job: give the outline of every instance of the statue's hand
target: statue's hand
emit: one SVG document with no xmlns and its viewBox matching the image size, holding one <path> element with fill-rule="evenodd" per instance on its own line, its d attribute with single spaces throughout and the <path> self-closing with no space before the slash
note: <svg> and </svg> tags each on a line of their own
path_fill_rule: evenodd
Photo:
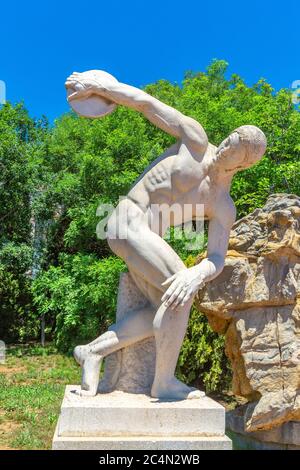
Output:
<svg viewBox="0 0 300 470">
<path fill-rule="evenodd" d="M 199 265 L 193 267 L 184 269 L 178 272 L 166 280 L 162 285 L 165 286 L 171 283 L 169 287 L 162 297 L 162 302 L 165 302 L 166 306 L 170 307 L 174 309 L 179 306 L 184 306 L 186 302 L 193 298 L 197 292 L 204 284 L 204 276 L 199 269 Z"/>
<path fill-rule="evenodd" d="M 101 75 L 97 76 L 97 71 L 91 72 L 90 71 L 81 73 L 75 72 L 66 79 L 65 85 L 66 89 L 71 91 L 71 95 L 70 93 L 67 100 L 71 101 L 74 99 L 80 99 L 87 98 L 93 94 L 100 94 L 105 91 L 105 87 L 101 82 Z"/>
</svg>

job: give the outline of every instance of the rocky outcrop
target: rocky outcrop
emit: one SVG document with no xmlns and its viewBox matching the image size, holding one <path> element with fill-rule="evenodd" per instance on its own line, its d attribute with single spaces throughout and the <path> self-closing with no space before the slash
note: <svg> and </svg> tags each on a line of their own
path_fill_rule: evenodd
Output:
<svg viewBox="0 0 300 470">
<path fill-rule="evenodd" d="M 226 336 L 226 352 L 232 364 L 233 374 L 233 393 L 246 397 L 250 401 L 245 414 L 245 430 L 252 431 L 267 430 L 286 422 L 300 420 L 300 233 L 300 198 L 294 195 L 274 194 L 268 198 L 266 205 L 235 223 L 232 230 L 224 269 L 221 275 L 211 282 L 198 293 L 197 306 L 207 317 L 213 329 Z"/>
</svg>

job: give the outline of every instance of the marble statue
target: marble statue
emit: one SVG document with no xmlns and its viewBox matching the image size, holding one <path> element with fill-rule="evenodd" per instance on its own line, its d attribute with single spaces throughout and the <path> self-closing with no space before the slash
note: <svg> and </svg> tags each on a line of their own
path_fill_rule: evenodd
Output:
<svg viewBox="0 0 300 470">
<path fill-rule="evenodd" d="M 74 105 L 80 101 L 94 104 L 97 97 L 109 106 L 113 104 L 126 106 L 142 113 L 150 122 L 176 138 L 176 143 L 169 148 L 147 168 L 110 217 L 107 228 L 107 240 L 112 251 L 126 262 L 129 272 L 137 287 L 150 302 L 147 306 L 130 312 L 110 327 L 108 331 L 87 345 L 75 347 L 74 357 L 82 367 L 81 396 L 95 396 L 97 392 L 102 359 L 120 349 L 154 335 L 156 348 L 155 374 L 151 390 L 151 397 L 174 399 L 199 398 L 204 393 L 190 387 L 176 379 L 174 374 L 182 342 L 186 331 L 190 310 L 195 295 L 202 286 L 220 274 L 223 268 L 231 228 L 235 220 L 235 206 L 229 194 L 232 177 L 238 170 L 247 168 L 259 161 L 266 150 L 266 137 L 260 129 L 251 125 L 244 125 L 235 130 L 217 147 L 209 142 L 206 133 L 201 124 L 139 89 L 119 82 L 115 79 L 110 80 L 105 72 L 92 71 L 81 73 L 73 73 L 66 81 L 69 103 Z M 189 205 L 192 209 L 191 218 L 197 204 L 203 204 L 205 217 L 209 222 L 207 257 L 195 266 L 188 268 L 163 238 L 164 234 L 158 222 L 156 231 L 148 221 L 158 215 L 151 210 L 154 204 L 180 205 Z M 182 211 L 180 215 L 174 214 L 172 224 L 177 225 L 185 221 L 181 220 Z M 127 238 L 120 236 L 120 228 L 126 226 Z"/>
</svg>

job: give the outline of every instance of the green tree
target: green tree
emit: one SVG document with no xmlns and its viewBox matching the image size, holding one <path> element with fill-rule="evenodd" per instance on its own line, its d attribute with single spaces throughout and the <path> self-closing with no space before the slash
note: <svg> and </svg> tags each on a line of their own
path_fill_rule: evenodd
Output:
<svg viewBox="0 0 300 470">
<path fill-rule="evenodd" d="M 32 216 L 31 197 L 34 187 L 34 169 L 37 165 L 42 148 L 42 142 L 46 129 L 46 122 L 31 119 L 22 104 L 14 106 L 8 103 L 0 109 L 0 337 L 7 341 L 25 338 L 29 336 L 36 336 L 38 332 L 38 323 L 35 317 L 32 305 L 31 282 L 30 275 L 33 257 L 32 242 Z"/>
</svg>

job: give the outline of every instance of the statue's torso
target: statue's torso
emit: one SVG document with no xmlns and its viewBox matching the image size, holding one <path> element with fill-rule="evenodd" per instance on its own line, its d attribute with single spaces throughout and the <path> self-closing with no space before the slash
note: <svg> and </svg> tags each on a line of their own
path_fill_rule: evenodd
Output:
<svg viewBox="0 0 300 470">
<path fill-rule="evenodd" d="M 189 204 L 194 217 L 199 214 L 196 205 L 204 205 L 204 216 L 209 219 L 212 207 L 221 188 L 213 184 L 212 171 L 212 163 L 215 155 L 216 147 L 210 144 L 207 150 L 205 157 L 200 161 L 195 158 L 185 145 L 178 143 L 171 147 L 148 167 L 130 190 L 128 196 L 141 207 L 147 209 L 154 205 L 160 205 L 164 204 L 171 206 L 176 204 L 183 208 Z M 178 216 L 178 220 L 173 220 L 174 224 L 183 222 L 179 211 Z M 188 218 L 190 219 L 188 210 L 180 213 L 186 212 Z"/>
</svg>

